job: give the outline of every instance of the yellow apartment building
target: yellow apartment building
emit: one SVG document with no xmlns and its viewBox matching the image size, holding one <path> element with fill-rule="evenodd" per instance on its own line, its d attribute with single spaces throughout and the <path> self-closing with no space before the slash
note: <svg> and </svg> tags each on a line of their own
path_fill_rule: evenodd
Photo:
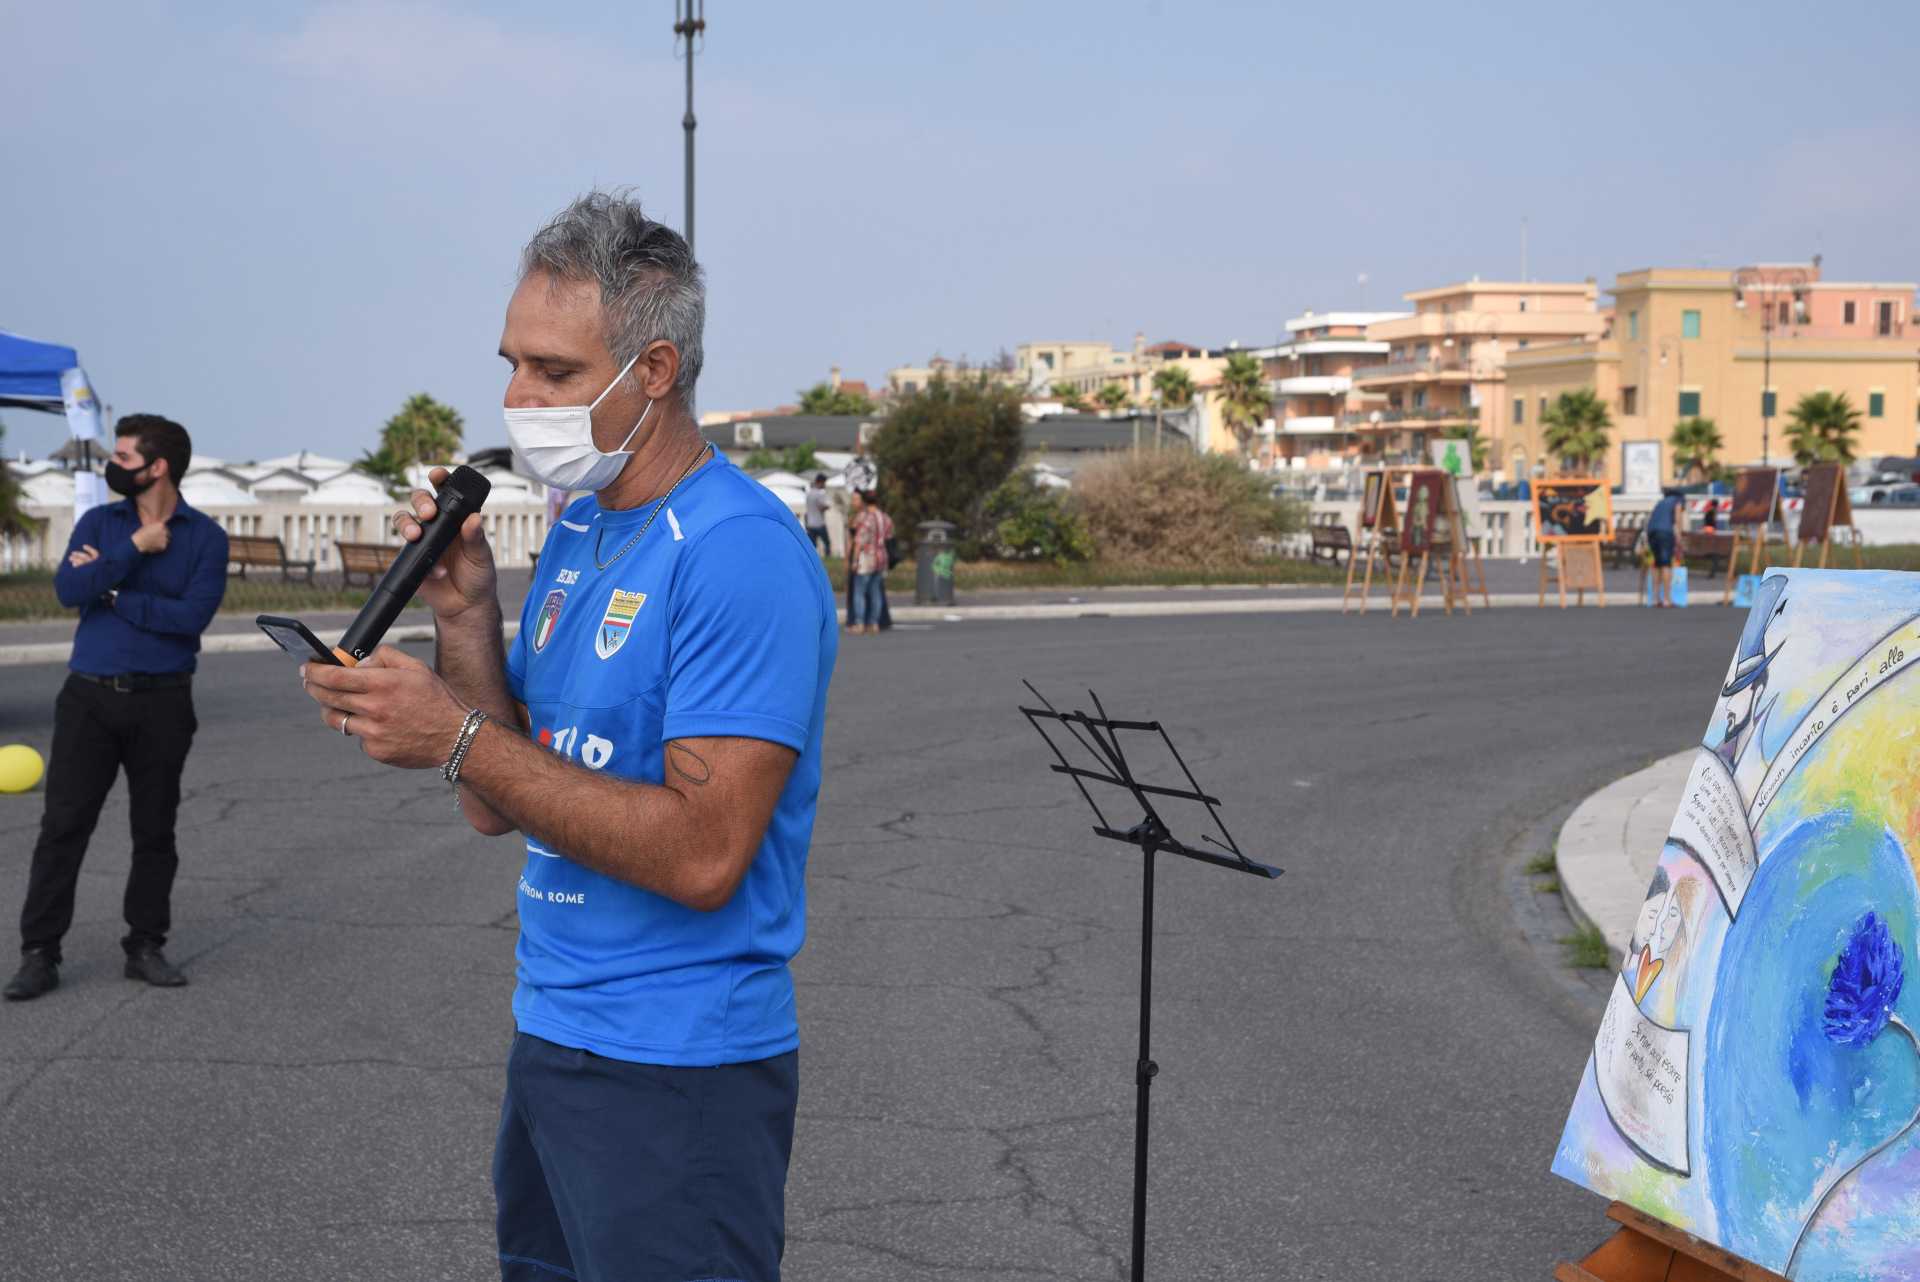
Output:
<svg viewBox="0 0 1920 1282">
<path fill-rule="evenodd" d="M 1714 420 L 1725 442 L 1722 463 L 1792 463 L 1783 428 L 1799 397 L 1814 391 L 1845 392 L 1863 416 L 1855 450 L 1860 457 L 1914 454 L 1920 386 L 1920 326 L 1913 317 L 1915 283 L 1823 281 L 1818 259 L 1808 263 L 1770 264 L 1743 270 L 1654 268 L 1623 273 L 1615 279 L 1611 327 L 1602 337 L 1510 353 L 1506 363 L 1506 411 L 1512 427 L 1501 447 L 1510 476 L 1556 470 L 1542 449 L 1540 415 L 1562 391 L 1591 387 L 1611 408 L 1613 444 L 1604 475 L 1622 480 L 1622 442 L 1652 441 L 1661 447 L 1661 477 L 1677 479 L 1668 437 L 1679 418 L 1698 416 Z"/>
<path fill-rule="evenodd" d="M 1509 358 L 1539 346 L 1600 337 L 1607 321 L 1598 308 L 1595 283 L 1487 282 L 1477 280 L 1404 294 L 1414 312 L 1367 325 L 1366 338 L 1389 345 L 1386 361 L 1354 373 L 1353 389 L 1374 404 L 1352 420 L 1368 453 L 1389 457 L 1422 457 L 1427 439 L 1461 427 L 1477 427 L 1493 449 L 1492 459 L 1505 458 L 1503 443 L 1509 432 L 1508 399 L 1503 392 Z"/>
</svg>

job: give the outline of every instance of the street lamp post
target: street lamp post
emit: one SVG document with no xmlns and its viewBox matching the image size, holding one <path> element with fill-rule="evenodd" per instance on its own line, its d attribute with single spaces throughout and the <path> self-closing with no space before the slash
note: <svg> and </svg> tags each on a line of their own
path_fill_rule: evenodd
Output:
<svg viewBox="0 0 1920 1282">
<path fill-rule="evenodd" d="M 685 202 L 684 235 L 691 253 L 694 243 L 694 215 L 695 193 L 694 168 L 694 138 L 696 123 L 693 107 L 694 59 L 696 53 L 704 44 L 704 0 L 676 0 L 676 19 L 673 29 L 676 39 L 676 53 L 684 41 L 686 66 L 686 108 L 682 123 L 685 134 Z"/>
<path fill-rule="evenodd" d="M 1763 438 L 1763 466 L 1770 465 L 1770 424 L 1777 400 L 1772 390 L 1770 372 L 1772 334 L 1779 321 L 1773 294 L 1784 287 L 1792 290 L 1790 323 L 1797 326 L 1805 317 L 1804 291 L 1808 281 L 1808 273 L 1796 267 L 1748 267 L 1738 268 L 1733 274 L 1735 308 L 1745 311 L 1747 292 L 1758 290 L 1762 292 L 1763 370 L 1762 404 Z"/>
</svg>

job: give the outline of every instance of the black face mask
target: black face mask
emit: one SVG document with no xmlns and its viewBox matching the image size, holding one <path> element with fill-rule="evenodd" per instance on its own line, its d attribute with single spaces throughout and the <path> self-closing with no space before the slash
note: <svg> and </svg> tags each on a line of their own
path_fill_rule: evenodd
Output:
<svg viewBox="0 0 1920 1282">
<path fill-rule="evenodd" d="M 125 497 L 135 497 L 143 493 L 156 483 L 158 477 L 150 477 L 143 482 L 135 479 L 139 472 L 146 468 L 130 469 L 110 460 L 104 467 L 104 480 L 110 490 Z"/>
</svg>

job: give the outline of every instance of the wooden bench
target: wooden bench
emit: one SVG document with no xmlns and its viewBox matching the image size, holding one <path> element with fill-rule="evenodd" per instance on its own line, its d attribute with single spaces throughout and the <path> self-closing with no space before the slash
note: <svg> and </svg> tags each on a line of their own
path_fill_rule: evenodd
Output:
<svg viewBox="0 0 1920 1282">
<path fill-rule="evenodd" d="M 295 571 L 301 573 L 308 584 L 312 585 L 315 565 L 313 560 L 296 561 L 288 559 L 283 541 L 277 536 L 229 535 L 229 563 L 238 567 L 239 577 L 245 579 L 248 566 L 280 570 L 285 581 L 291 581 Z"/>
<path fill-rule="evenodd" d="M 1311 537 L 1310 560 L 1324 559 L 1338 566 L 1343 556 L 1350 562 L 1355 550 L 1350 530 L 1343 524 L 1327 522 L 1314 524 L 1308 529 Z"/>
<path fill-rule="evenodd" d="M 1616 569 L 1635 563 L 1638 545 L 1644 529 L 1644 518 L 1624 515 L 1616 521 L 1612 537 L 1603 547 L 1603 553 L 1607 561 Z"/>
<path fill-rule="evenodd" d="M 339 554 L 344 582 L 351 585 L 357 575 L 365 575 L 370 587 L 384 574 L 400 552 L 401 546 L 342 541 L 334 544 Z"/>
<path fill-rule="evenodd" d="M 1731 532 L 1709 531 L 1686 532 L 1681 541 L 1682 549 L 1689 568 L 1702 564 L 1704 574 L 1710 577 L 1724 572 L 1733 549 L 1734 537 Z"/>
</svg>

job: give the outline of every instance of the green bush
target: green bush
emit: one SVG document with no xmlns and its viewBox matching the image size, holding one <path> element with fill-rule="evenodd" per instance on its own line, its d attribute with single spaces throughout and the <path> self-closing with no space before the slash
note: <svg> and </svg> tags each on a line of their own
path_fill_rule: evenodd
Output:
<svg viewBox="0 0 1920 1282">
<path fill-rule="evenodd" d="M 1202 568 L 1243 564 L 1264 554 L 1263 541 L 1304 529 L 1307 515 L 1305 503 L 1274 498 L 1269 481 L 1251 472 L 1234 456 L 1165 450 L 1116 454 L 1081 469 L 1074 481 L 1073 504 L 1085 520 L 1102 561 Z"/>
<path fill-rule="evenodd" d="M 1015 472 L 989 495 L 983 506 L 981 525 L 984 532 L 977 549 L 963 548 L 963 556 L 982 555 L 995 558 L 1049 561 L 1059 565 L 1088 561 L 1094 554 L 1094 543 L 1084 520 L 1073 507 L 1066 491 L 1041 484 L 1029 469 Z"/>
<path fill-rule="evenodd" d="M 816 455 L 817 444 L 811 440 L 800 444 L 778 450 L 757 448 L 748 454 L 742 465 L 747 471 L 774 470 L 784 470 L 799 474 L 819 471 L 820 467 Z"/>
<path fill-rule="evenodd" d="M 978 537 L 983 501 L 1008 477 L 1022 451 L 1022 420 L 1019 390 L 988 383 L 983 377 L 952 379 L 937 375 L 923 391 L 899 396 L 871 444 L 879 472 L 879 498 L 902 540 L 911 544 L 918 524 L 931 519 L 948 520 L 960 528 L 963 537 Z"/>
</svg>

